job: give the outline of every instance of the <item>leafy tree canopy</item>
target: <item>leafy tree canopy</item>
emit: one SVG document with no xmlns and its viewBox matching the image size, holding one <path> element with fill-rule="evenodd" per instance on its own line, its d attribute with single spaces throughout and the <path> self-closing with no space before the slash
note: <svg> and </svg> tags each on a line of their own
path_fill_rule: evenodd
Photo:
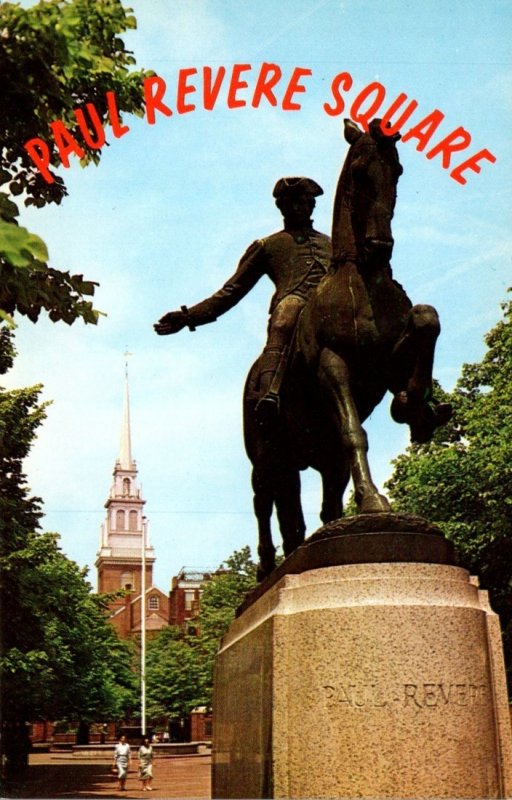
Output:
<svg viewBox="0 0 512 800">
<path fill-rule="evenodd" d="M 210 707 L 212 702 L 214 660 L 220 641 L 234 618 L 236 610 L 249 590 L 255 586 L 257 565 L 252 561 L 249 546 L 233 553 L 205 585 L 201 598 L 199 618 L 195 621 L 197 633 L 191 634 L 175 629 L 166 629 L 148 645 L 146 676 L 147 680 L 148 712 L 153 717 L 167 716 L 171 718 L 184 718 L 194 707 L 203 706 Z"/>
<path fill-rule="evenodd" d="M 12 366 L 14 351 L 10 332 L 3 323 L 14 326 L 13 315 L 22 313 L 35 323 L 44 309 L 52 321 L 97 323 L 99 313 L 89 300 L 98 284 L 50 266 L 47 248 L 43 240 L 18 223 L 19 209 L 13 198 L 24 198 L 24 205 L 40 208 L 49 203 L 60 203 L 67 192 L 63 178 L 56 176 L 49 185 L 38 172 L 23 145 L 34 137 L 49 141 L 52 123 L 59 121 L 73 135 L 77 129 L 76 109 L 92 104 L 102 127 L 109 123 L 105 92 L 114 93 L 118 112 L 143 113 L 142 74 L 130 71 L 134 61 L 118 34 L 135 27 L 135 17 L 117 0 L 42 0 L 28 9 L 12 2 L 0 2 L 0 107 L 0 276 L 0 375 Z M 131 668 L 131 655 L 105 619 L 106 601 L 93 595 L 84 571 L 62 554 L 56 534 L 40 534 L 41 500 L 30 495 L 22 465 L 46 410 L 39 402 L 40 386 L 14 391 L 0 390 L 0 604 L 2 609 L 0 667 L 2 682 L 2 763 L 12 767 L 26 763 L 26 721 L 40 716 L 89 720 L 117 716 L 134 703 L 135 676 Z M 99 162 L 101 152 L 92 145 L 85 149 L 81 165 Z M 50 156 L 53 167 L 60 163 L 55 152 Z"/>
<path fill-rule="evenodd" d="M 454 408 L 454 419 L 444 428 L 438 429 L 431 444 L 410 446 L 407 453 L 398 457 L 394 463 L 394 473 L 387 485 L 395 509 L 419 514 L 440 526 L 448 538 L 454 541 L 464 566 L 479 577 L 483 587 L 489 589 L 493 608 L 500 614 L 505 631 L 508 656 L 512 664 L 512 360 L 512 302 L 508 301 L 502 305 L 503 317 L 485 338 L 487 350 L 480 363 L 464 365 L 454 391 L 447 396 Z"/>
<path fill-rule="evenodd" d="M 235 617 L 236 610 L 247 594 L 257 584 L 257 564 L 253 562 L 249 545 L 233 553 L 221 566 L 217 572 L 205 586 L 201 599 L 198 627 L 199 635 L 195 640 L 192 636 L 190 642 L 196 652 L 196 656 L 200 671 L 200 679 L 202 690 L 202 705 L 211 706 L 212 702 L 214 661 L 221 641 Z"/>
<path fill-rule="evenodd" d="M 43 308 L 53 321 L 62 320 L 69 324 L 80 318 L 95 325 L 99 313 L 86 298 L 94 294 L 95 283 L 77 275 L 49 267 L 47 247 L 41 239 L 17 223 L 18 207 L 12 198 L 23 195 L 25 205 L 43 206 L 48 203 L 60 203 L 67 192 L 64 180 L 55 174 L 52 185 L 46 182 L 29 157 L 23 145 L 34 136 L 48 140 L 51 123 L 60 120 L 73 135 L 78 130 L 75 109 L 93 103 L 102 125 L 109 123 L 105 92 L 114 91 L 119 112 L 143 114 L 142 72 L 130 71 L 135 59 L 126 48 L 119 34 L 136 27 L 135 16 L 117 0 L 43 0 L 28 9 L 11 2 L 0 3 L 0 102 L 2 109 L 0 124 L 0 185 L 5 188 L 0 193 L 0 318 L 11 320 L 16 311 L 35 322 Z M 99 162 L 102 152 L 85 144 L 81 166 Z M 51 164 L 59 164 L 58 153 L 52 152 Z"/>
<path fill-rule="evenodd" d="M 31 497 L 23 469 L 23 461 L 28 454 L 35 432 L 45 417 L 45 404 L 39 404 L 40 386 L 16 390 L 6 391 L 0 387 L 0 555 L 4 555 L 19 547 L 23 547 L 28 533 L 36 529 L 41 515 L 39 498 Z"/>
<path fill-rule="evenodd" d="M 0 608 L 0 682 L 2 686 L 2 761 L 8 769 L 25 763 L 27 745 L 24 723 L 39 717 L 80 719 L 86 722 L 96 719 L 121 717 L 124 709 L 133 705 L 136 679 L 131 667 L 131 655 L 106 619 L 106 600 L 93 594 L 85 572 L 61 553 L 56 534 L 40 533 L 41 500 L 31 495 L 23 470 L 23 462 L 45 414 L 45 405 L 39 403 L 40 386 L 9 391 L 0 389 Z M 12 360 L 12 349 L 6 336 L 6 361 Z"/>
<path fill-rule="evenodd" d="M 235 617 L 235 612 L 247 593 L 257 584 L 257 565 L 252 561 L 251 552 L 249 546 L 245 546 L 240 550 L 233 553 L 222 565 L 210 581 L 206 583 L 201 598 L 200 613 L 198 621 L 202 641 L 210 643 L 215 649 Z"/>
<path fill-rule="evenodd" d="M 7 623 L 3 631 L 2 683 L 5 700 L 3 707 L 4 722 L 19 719 L 54 718 L 79 719 L 87 722 L 121 717 L 126 706 L 133 705 L 136 679 L 131 667 L 131 654 L 124 643 L 119 640 L 114 629 L 107 621 L 102 598 L 94 594 L 86 578 L 86 571 L 64 556 L 59 547 L 57 534 L 33 534 L 27 536 L 25 547 L 13 551 L 2 559 L 2 574 L 5 591 L 3 598 L 3 613 Z"/>
<path fill-rule="evenodd" d="M 178 628 L 166 628 L 148 644 L 146 664 L 147 707 L 149 717 L 155 718 L 166 717 L 173 719 L 182 719 L 195 707 L 202 704 L 200 672 L 200 668 L 195 652 Z"/>
</svg>

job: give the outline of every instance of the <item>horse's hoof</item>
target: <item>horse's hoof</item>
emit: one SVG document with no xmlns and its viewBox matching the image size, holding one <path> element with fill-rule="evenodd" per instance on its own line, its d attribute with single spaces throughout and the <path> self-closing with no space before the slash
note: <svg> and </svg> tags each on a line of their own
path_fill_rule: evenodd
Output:
<svg viewBox="0 0 512 800">
<path fill-rule="evenodd" d="M 434 412 L 436 419 L 436 428 L 444 425 L 452 418 L 453 414 L 453 409 L 451 403 L 439 403 L 434 407 Z"/>
<path fill-rule="evenodd" d="M 359 505 L 359 509 L 360 513 L 386 513 L 391 511 L 391 507 L 389 502 L 386 497 L 378 493 L 374 493 L 363 497 Z"/>
<path fill-rule="evenodd" d="M 393 420 L 399 423 L 407 423 L 410 419 L 410 410 L 407 392 L 403 391 L 395 395 L 392 401 L 390 411 Z"/>
<path fill-rule="evenodd" d="M 420 413 L 410 422 L 411 440 L 413 443 L 424 444 L 431 440 L 435 430 L 439 427 L 445 425 L 450 419 L 452 415 L 452 407 L 450 403 L 439 403 L 431 406 L 426 404 Z"/>
<path fill-rule="evenodd" d="M 424 401 L 418 402 L 403 391 L 394 396 L 391 406 L 391 416 L 397 423 L 406 423 L 410 426 L 411 442 L 419 444 L 427 443 L 431 439 L 436 428 L 446 424 L 452 416 L 452 407 L 450 403 L 442 403 L 432 404 Z"/>
<path fill-rule="evenodd" d="M 260 564 L 257 568 L 257 580 L 260 584 L 263 580 L 270 575 L 275 567 L 275 565 L 271 567 L 267 567 L 265 568 Z"/>
</svg>

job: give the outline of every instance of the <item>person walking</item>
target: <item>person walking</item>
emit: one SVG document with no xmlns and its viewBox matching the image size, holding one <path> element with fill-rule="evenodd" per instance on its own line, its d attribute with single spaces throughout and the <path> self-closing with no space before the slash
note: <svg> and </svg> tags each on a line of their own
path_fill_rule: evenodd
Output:
<svg viewBox="0 0 512 800">
<path fill-rule="evenodd" d="M 131 750 L 125 735 L 121 735 L 114 751 L 114 763 L 118 771 L 118 790 L 123 791 L 125 790 L 125 784 L 131 759 Z"/>
<path fill-rule="evenodd" d="M 153 748 L 148 738 L 144 738 L 138 753 L 139 763 L 139 777 L 141 781 L 142 791 L 152 791 L 152 787 L 151 784 L 153 776 L 152 770 L 153 754 Z"/>
</svg>

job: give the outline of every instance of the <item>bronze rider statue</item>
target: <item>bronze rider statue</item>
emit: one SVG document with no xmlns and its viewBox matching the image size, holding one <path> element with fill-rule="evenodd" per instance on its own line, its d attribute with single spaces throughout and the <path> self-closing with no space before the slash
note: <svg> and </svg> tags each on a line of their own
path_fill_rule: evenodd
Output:
<svg viewBox="0 0 512 800">
<path fill-rule="evenodd" d="M 257 413 L 261 420 L 272 418 L 278 412 L 280 387 L 290 344 L 298 316 L 309 294 L 327 271 L 331 260 L 331 238 L 314 230 L 311 217 L 315 204 L 315 198 L 323 193 L 322 188 L 312 179 L 304 177 L 289 177 L 279 179 L 272 193 L 284 219 L 284 229 L 252 243 L 240 261 L 237 270 L 221 289 L 207 299 L 189 308 L 183 305 L 179 311 L 168 312 L 153 326 L 159 335 L 175 334 L 187 325 L 191 331 L 197 326 L 212 322 L 239 302 L 266 273 L 277 287 L 270 304 L 267 341 L 261 359 L 260 381 Z"/>
</svg>

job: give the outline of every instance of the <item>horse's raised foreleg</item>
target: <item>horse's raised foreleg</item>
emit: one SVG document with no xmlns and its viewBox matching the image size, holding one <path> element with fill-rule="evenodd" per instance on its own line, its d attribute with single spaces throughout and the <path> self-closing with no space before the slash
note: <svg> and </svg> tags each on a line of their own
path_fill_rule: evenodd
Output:
<svg viewBox="0 0 512 800">
<path fill-rule="evenodd" d="M 356 502 L 361 513 L 373 513 L 390 511 L 389 501 L 380 494 L 371 477 L 367 456 L 368 446 L 366 433 L 361 425 L 350 387 L 350 374 L 345 360 L 328 348 L 324 348 L 320 356 L 318 372 L 319 379 L 328 399 L 331 403 L 340 432 L 342 445 L 348 454 L 350 469 L 354 485 Z"/>
<path fill-rule="evenodd" d="M 451 407 L 447 404 L 432 404 L 432 378 L 435 344 L 440 331 L 439 318 L 435 309 L 428 305 L 416 305 L 411 309 L 405 330 L 396 345 L 392 354 L 393 370 L 390 388 L 395 396 L 390 410 L 394 421 L 408 423 L 411 430 L 411 441 L 420 443 L 429 441 L 436 427 L 447 422 L 451 414 Z"/>
<path fill-rule="evenodd" d="M 275 548 L 272 541 L 271 522 L 271 518 L 273 510 L 274 496 L 269 480 L 264 477 L 259 470 L 254 468 L 252 473 L 253 499 L 254 509 L 258 527 L 258 550 L 259 562 L 257 572 L 257 577 L 259 581 L 271 573 L 275 566 Z"/>
</svg>

